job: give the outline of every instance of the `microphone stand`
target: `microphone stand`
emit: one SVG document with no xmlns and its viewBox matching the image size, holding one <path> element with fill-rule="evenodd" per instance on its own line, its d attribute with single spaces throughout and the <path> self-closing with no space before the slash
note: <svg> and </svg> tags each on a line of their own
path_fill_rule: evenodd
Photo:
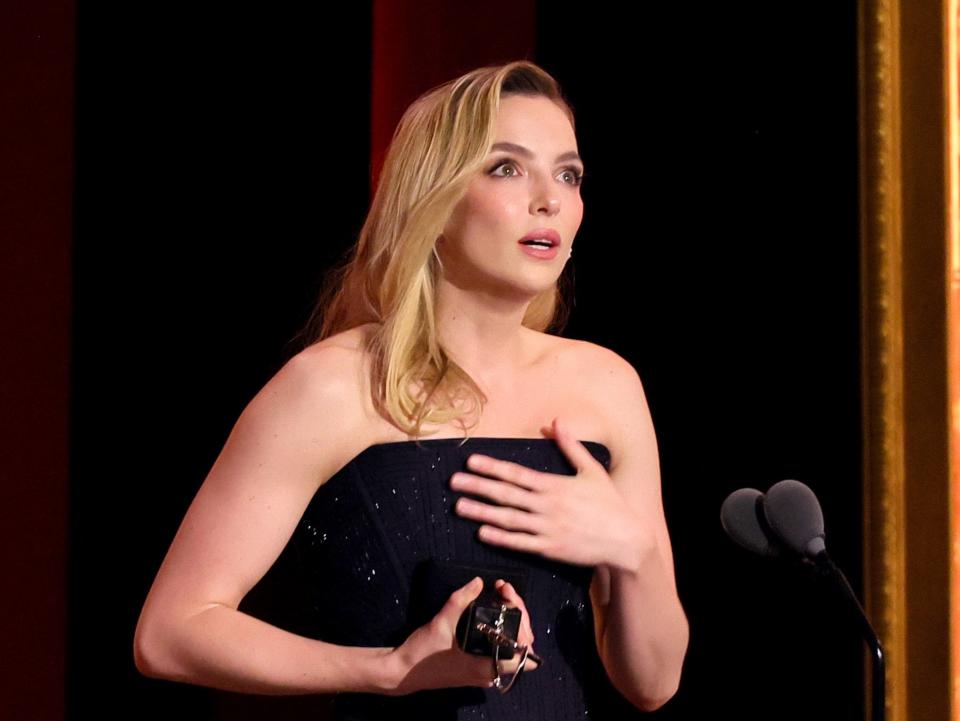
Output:
<svg viewBox="0 0 960 721">
<path fill-rule="evenodd" d="M 828 576 L 836 582 L 855 611 L 860 624 L 862 636 L 872 651 L 872 721 L 884 721 L 885 715 L 885 678 L 883 650 L 878 636 L 871 625 L 864 610 L 844 574 L 834 563 L 825 550 L 815 555 L 816 568 L 824 575 Z"/>
</svg>

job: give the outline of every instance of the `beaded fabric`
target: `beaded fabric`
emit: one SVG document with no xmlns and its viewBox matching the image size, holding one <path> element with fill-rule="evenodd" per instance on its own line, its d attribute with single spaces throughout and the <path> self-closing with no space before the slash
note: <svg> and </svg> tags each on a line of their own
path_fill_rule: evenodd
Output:
<svg viewBox="0 0 960 721">
<path fill-rule="evenodd" d="M 404 718 L 458 721 L 462 719 L 508 721 L 641 718 L 641 713 L 623 699 L 607 678 L 596 649 L 589 588 L 594 568 L 563 563 L 537 555 L 487 544 L 477 538 L 478 521 L 457 515 L 453 505 L 462 494 L 449 488 L 449 479 L 456 471 L 468 471 L 465 460 L 475 452 L 553 473 L 573 475 L 574 470 L 552 438 L 440 438 L 380 443 L 366 448 L 323 484 L 307 506 L 290 542 L 299 564 L 309 619 L 306 635 L 332 643 L 353 646 L 392 647 L 400 645 L 415 628 L 409 617 L 411 580 L 419 563 L 431 558 L 460 563 L 516 568 L 527 574 L 524 601 L 530 614 L 536 652 L 546 660 L 543 668 L 525 672 L 508 694 L 501 694 L 494 688 L 465 687 L 424 691 L 397 698 L 374 694 L 342 693 L 335 696 L 335 718 L 339 721 L 371 721 Z M 610 450 L 600 442 L 582 441 L 587 449 L 609 470 Z"/>
</svg>

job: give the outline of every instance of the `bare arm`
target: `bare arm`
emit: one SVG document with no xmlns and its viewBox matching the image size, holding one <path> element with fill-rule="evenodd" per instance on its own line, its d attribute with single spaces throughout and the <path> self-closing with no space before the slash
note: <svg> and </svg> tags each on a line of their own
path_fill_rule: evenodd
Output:
<svg viewBox="0 0 960 721">
<path fill-rule="evenodd" d="M 610 369 L 604 382 L 604 397 L 617 400 L 612 409 L 615 429 L 614 462 L 609 474 L 637 517 L 636 535 L 623 539 L 624 557 L 621 566 L 597 566 L 591 589 L 591 599 L 595 612 L 595 630 L 599 653 L 611 681 L 634 705 L 646 710 L 656 709 L 672 697 L 677 690 L 689 636 L 688 623 L 678 597 L 673 567 L 673 556 L 662 504 L 657 443 L 642 384 L 635 370 L 623 359 L 610 353 L 603 367 Z"/>
<path fill-rule="evenodd" d="M 275 562 L 316 490 L 352 454 L 360 418 L 359 393 L 351 374 L 356 373 L 356 353 L 346 348 L 328 347 L 295 357 L 278 372 L 244 410 L 188 510 L 153 583 L 136 626 L 133 655 L 138 669 L 145 675 L 235 691 L 268 694 L 334 693 L 342 691 L 389 692 L 399 681 L 389 648 L 346 647 L 298 636 L 237 610 L 239 603 Z"/>
</svg>

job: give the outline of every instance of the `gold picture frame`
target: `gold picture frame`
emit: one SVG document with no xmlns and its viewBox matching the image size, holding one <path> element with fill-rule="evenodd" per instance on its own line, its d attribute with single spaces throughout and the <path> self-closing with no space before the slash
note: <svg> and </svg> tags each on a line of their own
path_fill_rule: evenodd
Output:
<svg viewBox="0 0 960 721">
<path fill-rule="evenodd" d="M 957 595 L 950 582 L 956 578 L 956 470 L 950 452 L 957 447 L 956 379 L 948 370 L 956 365 L 956 289 L 958 285 L 957 51 L 957 0 L 860 0 L 858 31 L 860 82 L 861 250 L 864 456 L 864 553 L 865 605 L 885 648 L 887 721 L 958 718 L 956 667 Z"/>
</svg>

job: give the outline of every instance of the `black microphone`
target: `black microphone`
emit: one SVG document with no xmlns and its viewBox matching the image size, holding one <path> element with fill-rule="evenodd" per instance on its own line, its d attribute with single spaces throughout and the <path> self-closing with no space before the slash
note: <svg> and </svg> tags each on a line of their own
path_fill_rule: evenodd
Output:
<svg viewBox="0 0 960 721">
<path fill-rule="evenodd" d="M 773 485 L 767 492 L 762 502 L 763 515 L 771 529 L 784 544 L 802 557 L 813 560 L 826 551 L 823 514 L 817 498 L 811 489 L 801 482 L 793 480 L 783 480 Z"/>
<path fill-rule="evenodd" d="M 809 487 L 797 480 L 784 480 L 775 484 L 764 494 L 754 489 L 745 488 L 732 492 L 724 502 L 721 511 L 721 522 L 728 535 L 740 545 L 760 555 L 773 556 L 791 555 L 780 550 L 787 549 L 805 561 L 810 562 L 824 575 L 835 581 L 856 612 L 863 637 L 871 649 L 873 673 L 872 698 L 872 719 L 882 721 L 885 716 L 884 677 L 884 657 L 879 638 L 871 625 L 863 608 L 845 576 L 829 557 L 826 549 L 823 513 L 817 497 Z"/>
<path fill-rule="evenodd" d="M 721 509 L 721 523 L 728 536 L 741 546 L 759 555 L 775 557 L 781 553 L 778 543 L 772 535 L 763 513 L 763 493 L 753 488 L 742 488 L 730 494 L 723 503 Z"/>
</svg>

